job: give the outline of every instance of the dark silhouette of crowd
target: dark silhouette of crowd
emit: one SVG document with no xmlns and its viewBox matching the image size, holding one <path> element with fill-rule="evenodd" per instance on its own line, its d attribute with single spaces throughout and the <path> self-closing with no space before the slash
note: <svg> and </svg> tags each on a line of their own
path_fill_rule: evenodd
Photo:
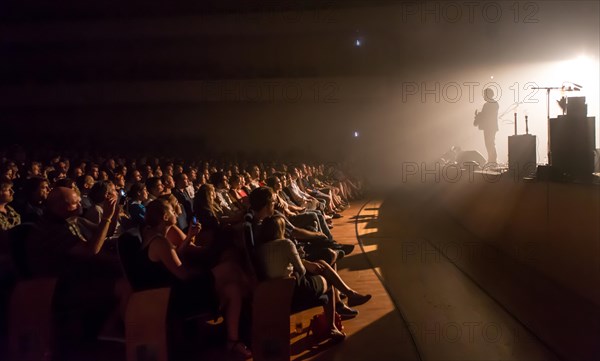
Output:
<svg viewBox="0 0 600 361">
<path fill-rule="evenodd" d="M 351 201 L 363 196 L 361 182 L 347 173 L 342 164 L 230 161 L 189 161 L 161 158 L 128 158 L 120 156 L 28 156 L 25 152 L 9 155 L 0 152 L 0 246 L 3 278 L 5 294 L 9 294 L 11 285 L 21 279 L 52 276 L 60 279 L 56 298 L 57 310 L 85 305 L 85 313 L 93 315 L 86 330 L 90 337 L 122 326 L 128 298 L 132 291 L 171 286 L 173 312 L 185 316 L 206 308 L 223 315 L 227 331 L 227 349 L 240 357 L 251 357 L 244 323 L 248 302 L 257 283 L 270 278 L 295 277 L 294 303 L 301 304 L 328 295 L 324 308 L 330 328 L 329 337 L 335 341 L 342 341 L 346 335 L 333 324 L 335 311 L 345 318 L 355 317 L 359 312 L 352 307 L 368 301 L 371 295 L 359 294 L 344 282 L 336 271 L 336 262 L 353 251 L 354 246 L 336 243 L 332 230 L 332 219 L 340 217 Z M 117 243 L 125 237 L 134 237 L 139 243 L 129 262 L 134 265 L 136 277 L 125 277 Z M 238 227 L 244 222 L 252 224 L 253 240 L 250 244 Z"/>
</svg>

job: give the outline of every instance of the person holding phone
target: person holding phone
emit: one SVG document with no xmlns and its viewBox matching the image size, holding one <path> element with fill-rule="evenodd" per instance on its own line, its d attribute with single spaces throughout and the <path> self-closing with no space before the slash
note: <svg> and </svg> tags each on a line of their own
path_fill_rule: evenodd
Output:
<svg viewBox="0 0 600 361">
<path fill-rule="evenodd" d="M 177 246 L 172 241 L 172 230 L 176 228 L 176 212 L 168 200 L 160 198 L 148 204 L 146 216 L 146 225 L 142 232 L 143 243 L 141 248 L 146 255 L 146 261 L 144 267 L 149 277 L 161 287 L 167 285 L 172 287 L 172 298 L 170 307 L 176 312 L 187 315 L 210 306 L 213 292 L 217 295 L 224 318 L 227 331 L 227 348 L 232 354 L 245 358 L 249 358 L 253 355 L 239 337 L 239 324 L 244 298 L 249 297 L 250 293 L 238 282 L 230 278 L 228 274 L 223 273 L 227 266 L 222 263 L 208 269 L 206 264 L 189 262 L 180 256 L 182 248 L 194 243 L 193 239 L 198 235 L 201 228 L 197 225 L 190 226 L 182 245 Z"/>
</svg>

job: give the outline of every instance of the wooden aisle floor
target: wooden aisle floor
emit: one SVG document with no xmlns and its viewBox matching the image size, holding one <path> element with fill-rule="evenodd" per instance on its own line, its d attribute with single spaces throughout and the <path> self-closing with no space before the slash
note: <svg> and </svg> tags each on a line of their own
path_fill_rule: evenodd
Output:
<svg viewBox="0 0 600 361">
<path fill-rule="evenodd" d="M 357 236 L 366 236 L 377 231 L 374 225 L 378 211 L 363 202 L 355 202 L 343 213 L 343 217 L 334 221 L 333 236 L 340 243 L 356 245 L 354 251 L 339 262 L 339 273 L 349 286 L 362 293 L 370 293 L 374 297 L 367 303 L 357 307 L 360 313 L 355 319 L 343 321 L 344 331 L 347 335 L 346 340 L 339 344 L 333 345 L 326 342 L 318 344 L 304 334 L 295 334 L 295 322 L 299 316 L 306 331 L 311 318 L 322 311 L 322 308 L 314 308 L 292 316 L 290 320 L 291 346 L 292 360 L 418 360 L 419 358 L 407 328 L 400 314 L 395 308 L 392 301 L 363 252 L 371 252 L 376 245 L 361 248 L 358 242 Z"/>
</svg>

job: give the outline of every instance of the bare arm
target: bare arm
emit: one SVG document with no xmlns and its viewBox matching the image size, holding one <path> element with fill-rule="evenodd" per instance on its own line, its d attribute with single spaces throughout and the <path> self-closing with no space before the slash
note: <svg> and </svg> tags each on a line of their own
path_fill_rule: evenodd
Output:
<svg viewBox="0 0 600 361">
<path fill-rule="evenodd" d="M 189 273 L 185 269 L 177 254 L 176 250 L 167 239 L 160 237 L 160 238 L 151 243 L 149 247 L 149 258 L 153 261 L 160 261 L 169 271 L 171 273 L 181 280 L 186 280 L 190 278 Z"/>
<path fill-rule="evenodd" d="M 93 234 L 91 239 L 87 243 L 88 247 L 93 254 L 98 254 L 100 251 L 109 233 L 111 227 L 115 229 L 118 215 L 119 214 L 115 212 L 117 204 L 117 201 L 115 197 L 105 200 L 103 207 L 103 215 Z M 117 214 L 117 217 L 114 215 Z"/>
</svg>

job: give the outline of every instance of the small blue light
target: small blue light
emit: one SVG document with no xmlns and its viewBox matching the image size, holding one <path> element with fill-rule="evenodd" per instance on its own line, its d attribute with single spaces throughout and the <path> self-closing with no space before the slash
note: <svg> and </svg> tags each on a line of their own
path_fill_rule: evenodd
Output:
<svg viewBox="0 0 600 361">
<path fill-rule="evenodd" d="M 354 137 L 357 138 L 359 137 L 359 132 L 357 131 L 354 132 Z"/>
<path fill-rule="evenodd" d="M 356 39 L 355 44 L 357 47 L 360 47 L 361 45 L 362 44 L 360 39 Z"/>
</svg>

